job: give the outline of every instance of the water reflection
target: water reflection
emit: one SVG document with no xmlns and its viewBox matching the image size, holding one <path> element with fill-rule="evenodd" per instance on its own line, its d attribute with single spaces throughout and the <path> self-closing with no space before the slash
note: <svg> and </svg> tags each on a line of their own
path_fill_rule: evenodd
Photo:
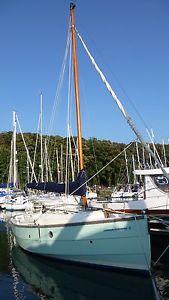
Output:
<svg viewBox="0 0 169 300">
<path fill-rule="evenodd" d="M 96 270 L 58 263 L 48 259 L 32 255 L 24 252 L 19 247 L 15 246 L 12 250 L 12 257 L 14 265 L 25 281 L 32 286 L 36 293 L 44 294 L 49 299 L 58 299 L 56 300 L 65 299 L 73 300 L 80 299 L 105 299 L 114 299 L 118 300 L 125 299 L 150 299 L 148 300 L 155 299 L 154 292 L 150 279 L 130 275 L 116 274 L 115 273 Z"/>
<path fill-rule="evenodd" d="M 1 213 L 0 218 L 0 229 L 1 227 L 0 234 L 0 299 L 5 300 L 19 300 L 24 299 L 35 300 L 39 299 L 40 295 L 37 294 L 33 291 L 31 289 L 24 281 L 21 277 L 19 273 L 16 269 L 13 264 L 12 257 L 13 241 L 13 237 L 7 222 L 6 216 L 4 217 Z"/>
<path fill-rule="evenodd" d="M 159 234 L 153 235 L 151 237 L 152 255 L 152 259 L 153 271 L 155 275 L 157 284 L 158 287 L 163 300 L 165 300 L 169 299 L 169 237 L 167 232 L 164 232 L 163 236 Z"/>
<path fill-rule="evenodd" d="M 164 266 L 164 264 L 158 263 L 155 270 L 156 278 L 156 279 L 159 289 L 162 299 L 165 300 L 169 299 L 169 263 Z"/>
</svg>

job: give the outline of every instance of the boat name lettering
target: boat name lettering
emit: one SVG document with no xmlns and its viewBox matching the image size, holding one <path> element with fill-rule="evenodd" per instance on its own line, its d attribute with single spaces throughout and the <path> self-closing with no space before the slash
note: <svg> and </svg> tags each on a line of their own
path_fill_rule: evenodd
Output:
<svg viewBox="0 0 169 300">
<path fill-rule="evenodd" d="M 131 230 L 131 229 L 130 225 L 129 227 L 118 228 L 114 228 L 103 230 L 106 231 L 112 231 L 125 230 Z"/>
</svg>

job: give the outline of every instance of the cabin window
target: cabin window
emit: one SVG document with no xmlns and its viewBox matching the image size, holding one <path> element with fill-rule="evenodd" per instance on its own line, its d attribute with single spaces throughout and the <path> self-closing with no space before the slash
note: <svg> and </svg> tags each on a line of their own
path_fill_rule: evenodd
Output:
<svg viewBox="0 0 169 300">
<path fill-rule="evenodd" d="M 51 231 L 49 231 L 49 237 L 52 238 L 53 236 L 53 232 Z"/>
<path fill-rule="evenodd" d="M 168 179 L 166 177 L 162 176 L 158 176 L 154 178 L 156 179 L 154 180 L 158 183 L 157 184 L 161 185 L 165 185 L 168 184 Z"/>
</svg>

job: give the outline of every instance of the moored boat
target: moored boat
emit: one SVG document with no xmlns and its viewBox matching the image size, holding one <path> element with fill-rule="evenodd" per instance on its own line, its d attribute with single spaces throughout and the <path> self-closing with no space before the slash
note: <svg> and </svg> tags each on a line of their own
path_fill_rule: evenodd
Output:
<svg viewBox="0 0 169 300">
<path fill-rule="evenodd" d="M 86 181 L 80 181 L 78 185 L 74 186 L 72 191 L 72 185 L 68 183 L 68 190 L 74 195 L 78 189 L 78 195 L 81 196 L 81 204 L 75 205 L 72 212 L 64 205 L 52 212 L 47 210 L 36 213 L 25 214 L 21 216 L 17 216 L 11 219 L 12 230 L 17 242 L 21 248 L 33 253 L 75 263 L 87 264 L 99 267 L 116 268 L 120 270 L 143 273 L 150 275 L 151 256 L 150 241 L 147 218 L 145 215 L 114 214 L 106 210 L 97 210 L 87 207 L 86 188 Z M 71 3 L 70 8 L 70 13 L 71 25 L 70 30 L 72 38 L 73 59 L 75 86 L 76 113 L 77 119 L 78 143 L 78 149 L 80 174 L 84 174 L 83 150 L 82 143 L 81 123 L 78 81 L 75 28 L 74 19 L 74 11 L 75 5 Z M 44 182 L 39 184 L 35 183 L 34 187 L 39 187 L 47 192 L 56 192 L 55 187 L 65 189 L 64 185 Z"/>
<path fill-rule="evenodd" d="M 77 208 L 77 212 L 69 213 L 64 211 L 54 212 L 47 212 L 43 214 L 24 215 L 16 216 L 12 219 L 12 230 L 19 245 L 24 249 L 31 252 L 63 260 L 66 260 L 80 263 L 91 264 L 96 266 L 112 268 L 119 268 L 125 270 L 131 270 L 149 273 L 151 257 L 150 256 L 150 242 L 146 216 L 115 215 L 111 214 L 107 219 L 103 211 L 81 211 Z"/>
<path fill-rule="evenodd" d="M 8 211 L 25 211 L 25 210 L 33 208 L 33 204 L 31 202 L 26 196 L 22 195 L 17 195 L 14 197 L 7 197 L 4 202 L 1 206 L 2 209 Z"/>
<path fill-rule="evenodd" d="M 121 201 L 113 199 L 114 200 L 107 201 L 105 205 L 110 209 L 117 212 L 135 213 L 140 214 L 144 213 L 148 215 L 162 216 L 169 219 L 169 180 L 163 173 L 161 169 L 158 168 L 150 169 L 135 170 L 135 174 L 144 178 L 144 182 L 142 192 L 142 197 L 135 197 L 132 199 L 123 198 Z M 103 203 L 100 201 L 90 201 L 90 206 L 99 208 L 103 207 Z M 169 174 L 169 168 L 165 168 L 166 173 Z"/>
</svg>

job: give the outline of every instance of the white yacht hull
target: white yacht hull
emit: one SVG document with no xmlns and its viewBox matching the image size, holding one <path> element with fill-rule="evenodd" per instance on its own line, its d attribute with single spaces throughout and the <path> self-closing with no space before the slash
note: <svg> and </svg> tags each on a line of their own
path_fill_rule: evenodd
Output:
<svg viewBox="0 0 169 300">
<path fill-rule="evenodd" d="M 140 211 L 146 211 L 146 210 L 155 214 L 157 213 L 161 213 L 161 214 L 168 212 L 169 214 L 169 201 L 168 197 L 155 197 L 157 196 L 149 198 L 143 199 L 133 200 L 117 202 L 111 202 L 107 203 L 107 207 L 112 209 L 116 211 L 123 211 L 132 213 Z M 102 207 L 102 205 L 95 205 L 97 204 L 93 202 L 93 205 L 97 207 Z M 96 203 L 99 204 L 99 202 Z"/>
<path fill-rule="evenodd" d="M 6 210 L 7 211 L 25 211 L 27 209 L 32 209 L 33 205 L 30 201 L 26 200 L 22 200 L 18 199 L 15 201 L 9 200 L 5 203 L 2 206 L 1 204 L 1 208 Z"/>
<path fill-rule="evenodd" d="M 149 169 L 147 170 L 138 170 L 136 175 L 141 175 L 145 177 L 144 180 L 144 193 L 142 193 L 141 196 L 144 194 L 144 198 L 134 198 L 128 199 L 126 198 L 112 199 L 109 201 L 104 202 L 91 200 L 88 204 L 92 207 L 99 208 L 103 208 L 105 205 L 107 208 L 117 212 L 119 211 L 129 213 L 143 213 L 143 210 L 146 214 L 153 215 L 162 215 L 169 216 L 169 180 L 165 176 L 161 174 L 161 170 L 157 169 Z M 169 168 L 166 168 L 166 172 L 169 173 Z"/>
<path fill-rule="evenodd" d="M 26 209 L 26 205 L 24 204 L 7 204 L 9 203 L 2 205 L 2 209 L 5 209 L 7 211 L 24 211 Z"/>
</svg>

